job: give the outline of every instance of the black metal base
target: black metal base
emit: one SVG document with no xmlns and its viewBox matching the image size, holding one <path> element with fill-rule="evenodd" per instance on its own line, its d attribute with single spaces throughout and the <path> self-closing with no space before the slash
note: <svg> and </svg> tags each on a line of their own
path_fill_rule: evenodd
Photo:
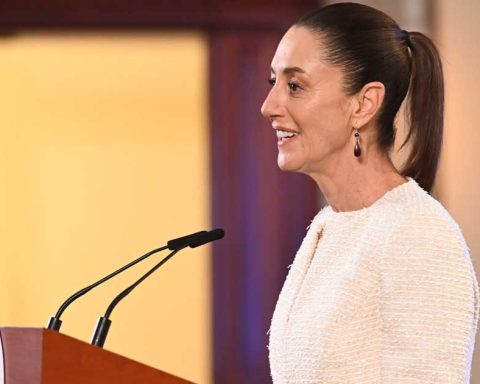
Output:
<svg viewBox="0 0 480 384">
<path fill-rule="evenodd" d="M 61 326 L 62 322 L 59 318 L 55 317 L 51 317 L 48 324 L 47 328 L 51 330 L 58 331 L 59 331 Z"/>
<path fill-rule="evenodd" d="M 103 317 L 100 317 L 97 323 L 97 324 L 91 343 L 93 345 L 103 348 L 111 323 L 111 320 L 107 318 Z"/>
</svg>

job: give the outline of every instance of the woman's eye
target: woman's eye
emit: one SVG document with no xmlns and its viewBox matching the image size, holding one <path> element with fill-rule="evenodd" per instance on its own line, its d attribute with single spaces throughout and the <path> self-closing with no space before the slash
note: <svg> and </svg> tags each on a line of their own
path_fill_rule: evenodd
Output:
<svg viewBox="0 0 480 384">
<path fill-rule="evenodd" d="M 292 92 L 296 92 L 302 88 L 297 84 L 293 82 L 289 82 L 288 85 L 289 87 Z"/>
<path fill-rule="evenodd" d="M 276 82 L 276 79 L 272 78 L 270 78 L 269 80 L 268 78 L 268 83 L 272 86 L 274 86 Z"/>
</svg>

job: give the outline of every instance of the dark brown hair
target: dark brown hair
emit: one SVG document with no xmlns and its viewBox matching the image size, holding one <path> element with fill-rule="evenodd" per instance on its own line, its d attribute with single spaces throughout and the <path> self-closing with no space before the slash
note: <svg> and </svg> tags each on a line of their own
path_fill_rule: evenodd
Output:
<svg viewBox="0 0 480 384">
<path fill-rule="evenodd" d="M 338 3 L 317 10 L 301 18 L 295 25 L 305 27 L 319 34 L 326 56 L 322 58 L 343 69 L 345 77 L 345 92 L 351 95 L 357 93 L 367 82 L 378 81 L 385 85 L 385 97 L 377 117 L 379 147 L 387 151 L 392 148 L 395 138 L 394 120 L 402 103 L 408 92 L 407 108 L 409 128 L 406 140 L 401 146 L 410 143 L 410 152 L 401 174 L 412 177 L 425 189 L 430 192 L 433 185 L 440 155 L 443 131 L 444 88 L 442 67 L 438 52 L 431 40 L 420 32 L 407 32 L 401 29 L 394 20 L 382 12 L 364 5 L 353 3 Z"/>
</svg>

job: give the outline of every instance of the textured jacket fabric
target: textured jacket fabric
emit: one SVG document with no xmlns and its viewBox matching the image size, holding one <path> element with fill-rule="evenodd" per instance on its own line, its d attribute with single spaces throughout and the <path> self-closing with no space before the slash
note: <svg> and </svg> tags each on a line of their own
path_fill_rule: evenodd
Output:
<svg viewBox="0 0 480 384">
<path fill-rule="evenodd" d="M 413 180 L 407 182 L 388 192 L 370 207 L 350 212 L 335 212 L 328 206 L 321 210 L 313 220 L 290 269 L 277 303 L 270 327 L 269 357 L 273 384 L 312 384 L 407 384 L 411 383 L 452 384 L 469 383 L 479 308 L 478 285 L 468 249 L 458 226 L 445 209 Z"/>
</svg>

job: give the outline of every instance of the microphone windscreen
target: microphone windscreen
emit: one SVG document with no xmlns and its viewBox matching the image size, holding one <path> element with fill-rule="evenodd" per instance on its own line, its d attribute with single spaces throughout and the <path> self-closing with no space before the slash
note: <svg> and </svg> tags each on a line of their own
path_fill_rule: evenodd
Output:
<svg viewBox="0 0 480 384">
<path fill-rule="evenodd" d="M 198 236 L 200 236 L 209 233 L 206 231 L 200 231 L 186 236 L 184 236 L 168 241 L 167 244 L 168 249 L 172 250 L 176 250 L 187 246 L 191 244 L 189 243 Z"/>
<path fill-rule="evenodd" d="M 196 237 L 191 241 L 189 245 L 191 248 L 195 248 L 204 244 L 214 241 L 218 240 L 224 237 L 225 233 L 223 229 L 219 228 L 218 228 L 205 233 L 207 234 L 202 234 Z"/>
</svg>

